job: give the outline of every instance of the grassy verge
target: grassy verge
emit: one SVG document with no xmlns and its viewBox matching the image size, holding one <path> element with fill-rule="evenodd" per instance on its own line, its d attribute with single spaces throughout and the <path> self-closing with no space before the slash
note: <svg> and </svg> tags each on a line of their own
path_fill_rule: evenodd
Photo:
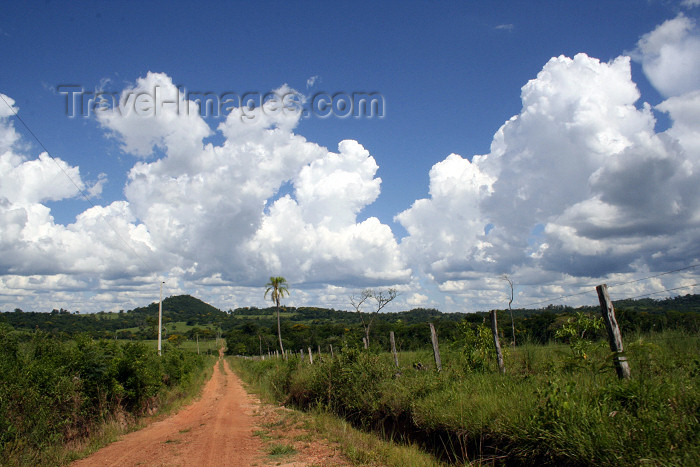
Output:
<svg viewBox="0 0 700 467">
<path fill-rule="evenodd" d="M 279 455 L 283 449 L 288 456 L 297 451 L 303 452 L 303 447 L 298 447 L 300 442 L 308 441 L 314 438 L 320 438 L 332 444 L 352 465 L 368 465 L 406 467 L 438 467 L 443 465 L 432 456 L 422 451 L 416 445 L 405 445 L 381 439 L 375 435 L 359 430 L 346 421 L 328 412 L 318 408 L 305 412 L 281 407 L 275 419 L 264 423 L 255 434 L 267 443 L 269 455 L 273 458 L 272 450 Z M 248 389 L 256 394 L 266 403 L 276 403 L 275 392 L 269 383 L 259 378 L 259 372 L 239 358 L 229 357 L 232 369 L 243 379 Z M 311 434 L 289 437 L 293 427 L 299 427 Z"/>
<path fill-rule="evenodd" d="M 474 338 L 461 349 L 443 349 L 443 372 L 434 371 L 430 353 L 422 352 L 402 355 L 401 371 L 396 370 L 389 354 L 374 354 L 357 349 L 346 349 L 314 366 L 295 358 L 288 360 L 237 360 L 236 365 L 245 380 L 257 382 L 265 397 L 304 409 L 337 415 L 357 426 L 401 442 L 418 444 L 444 461 L 552 465 L 700 465 L 699 423 L 700 403 L 700 358 L 697 354 L 700 338 L 696 335 L 666 333 L 661 335 L 631 336 L 625 344 L 634 379 L 622 382 L 616 378 L 609 352 L 603 343 L 572 341 L 568 344 L 541 346 L 530 344 L 508 350 L 506 357 L 507 375 L 499 375 L 488 354 L 481 356 L 478 343 Z"/>
</svg>

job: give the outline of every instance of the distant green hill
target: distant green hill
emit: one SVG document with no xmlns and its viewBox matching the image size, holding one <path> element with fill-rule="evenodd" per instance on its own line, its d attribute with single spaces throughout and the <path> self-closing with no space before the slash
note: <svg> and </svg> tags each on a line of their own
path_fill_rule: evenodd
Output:
<svg viewBox="0 0 700 467">
<path fill-rule="evenodd" d="M 172 321 L 184 321 L 191 325 L 221 323 L 228 318 L 228 314 L 209 304 L 197 298 L 187 295 L 181 295 L 165 298 L 162 303 L 163 316 Z M 138 316 L 157 316 L 159 306 L 158 302 L 154 302 L 145 307 L 141 307 L 131 310 L 126 314 L 132 314 Z"/>
</svg>

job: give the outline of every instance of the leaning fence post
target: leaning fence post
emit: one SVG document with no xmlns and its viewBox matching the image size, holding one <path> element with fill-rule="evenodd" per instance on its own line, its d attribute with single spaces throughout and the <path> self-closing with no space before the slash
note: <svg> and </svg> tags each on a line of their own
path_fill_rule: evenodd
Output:
<svg viewBox="0 0 700 467">
<path fill-rule="evenodd" d="M 390 339 L 391 349 L 393 356 L 394 362 L 396 367 L 399 368 L 399 365 L 397 352 L 395 342 L 395 338 L 394 331 L 390 331 Z"/>
<path fill-rule="evenodd" d="M 437 371 L 441 371 L 441 362 L 439 350 L 438 339 L 433 323 L 429 323 L 431 334 L 431 339 L 434 352 L 434 355 Z"/>
<path fill-rule="evenodd" d="M 308 347 L 309 363 L 312 364 L 313 364 L 313 356 L 312 352 L 311 347 Z"/>
<path fill-rule="evenodd" d="M 498 335 L 497 322 L 497 315 L 496 310 L 491 310 L 489 313 L 490 317 L 492 333 L 496 352 L 496 355 L 500 373 L 505 374 L 505 367 L 501 348 L 500 344 L 500 340 Z"/>
<path fill-rule="evenodd" d="M 613 304 L 609 297 L 606 284 L 602 284 L 595 287 L 598 294 L 601 312 L 604 320 L 608 335 L 609 344 L 611 351 L 615 353 L 614 361 L 617 374 L 619 379 L 629 379 L 631 375 L 629 366 L 626 356 L 623 355 L 623 346 L 621 333 L 616 319 Z"/>
</svg>

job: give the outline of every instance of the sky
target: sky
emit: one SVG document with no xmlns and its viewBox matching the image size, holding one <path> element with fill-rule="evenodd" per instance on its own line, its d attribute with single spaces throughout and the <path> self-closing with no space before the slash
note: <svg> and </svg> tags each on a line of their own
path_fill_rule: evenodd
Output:
<svg viewBox="0 0 700 467">
<path fill-rule="evenodd" d="M 514 283 L 514 307 L 596 305 L 595 284 L 609 283 L 612 299 L 698 293 L 700 245 L 700 0 L 627 1 L 377 2 L 3 2 L 0 25 L 0 310 L 50 311 L 55 307 L 86 312 L 127 310 L 156 301 L 161 295 L 191 294 L 221 309 L 266 305 L 263 295 L 269 276 L 285 276 L 291 289 L 285 305 L 351 309 L 349 296 L 366 288 L 397 289 L 400 295 L 385 311 L 425 307 L 453 313 L 507 308 L 511 289 L 504 275 Z"/>
</svg>

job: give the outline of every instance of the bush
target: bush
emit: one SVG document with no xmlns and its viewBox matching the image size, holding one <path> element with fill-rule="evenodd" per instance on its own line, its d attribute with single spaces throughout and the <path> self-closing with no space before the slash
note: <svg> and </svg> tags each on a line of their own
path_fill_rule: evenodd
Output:
<svg viewBox="0 0 700 467">
<path fill-rule="evenodd" d="M 5 325 L 0 324 L 0 433 L 0 457 L 11 464 L 38 464 L 48 450 L 68 441 L 88 435 L 92 428 L 117 412 L 125 412 L 138 415 L 155 402 L 155 398 L 164 387 L 172 387 L 189 381 L 203 366 L 203 360 L 195 354 L 187 354 L 176 349 L 168 349 L 160 359 L 151 348 L 141 343 L 120 343 L 113 341 L 94 341 L 86 336 L 79 336 L 73 341 L 64 342 L 41 332 L 35 332 L 27 342 L 20 342 L 20 336 Z"/>
</svg>

